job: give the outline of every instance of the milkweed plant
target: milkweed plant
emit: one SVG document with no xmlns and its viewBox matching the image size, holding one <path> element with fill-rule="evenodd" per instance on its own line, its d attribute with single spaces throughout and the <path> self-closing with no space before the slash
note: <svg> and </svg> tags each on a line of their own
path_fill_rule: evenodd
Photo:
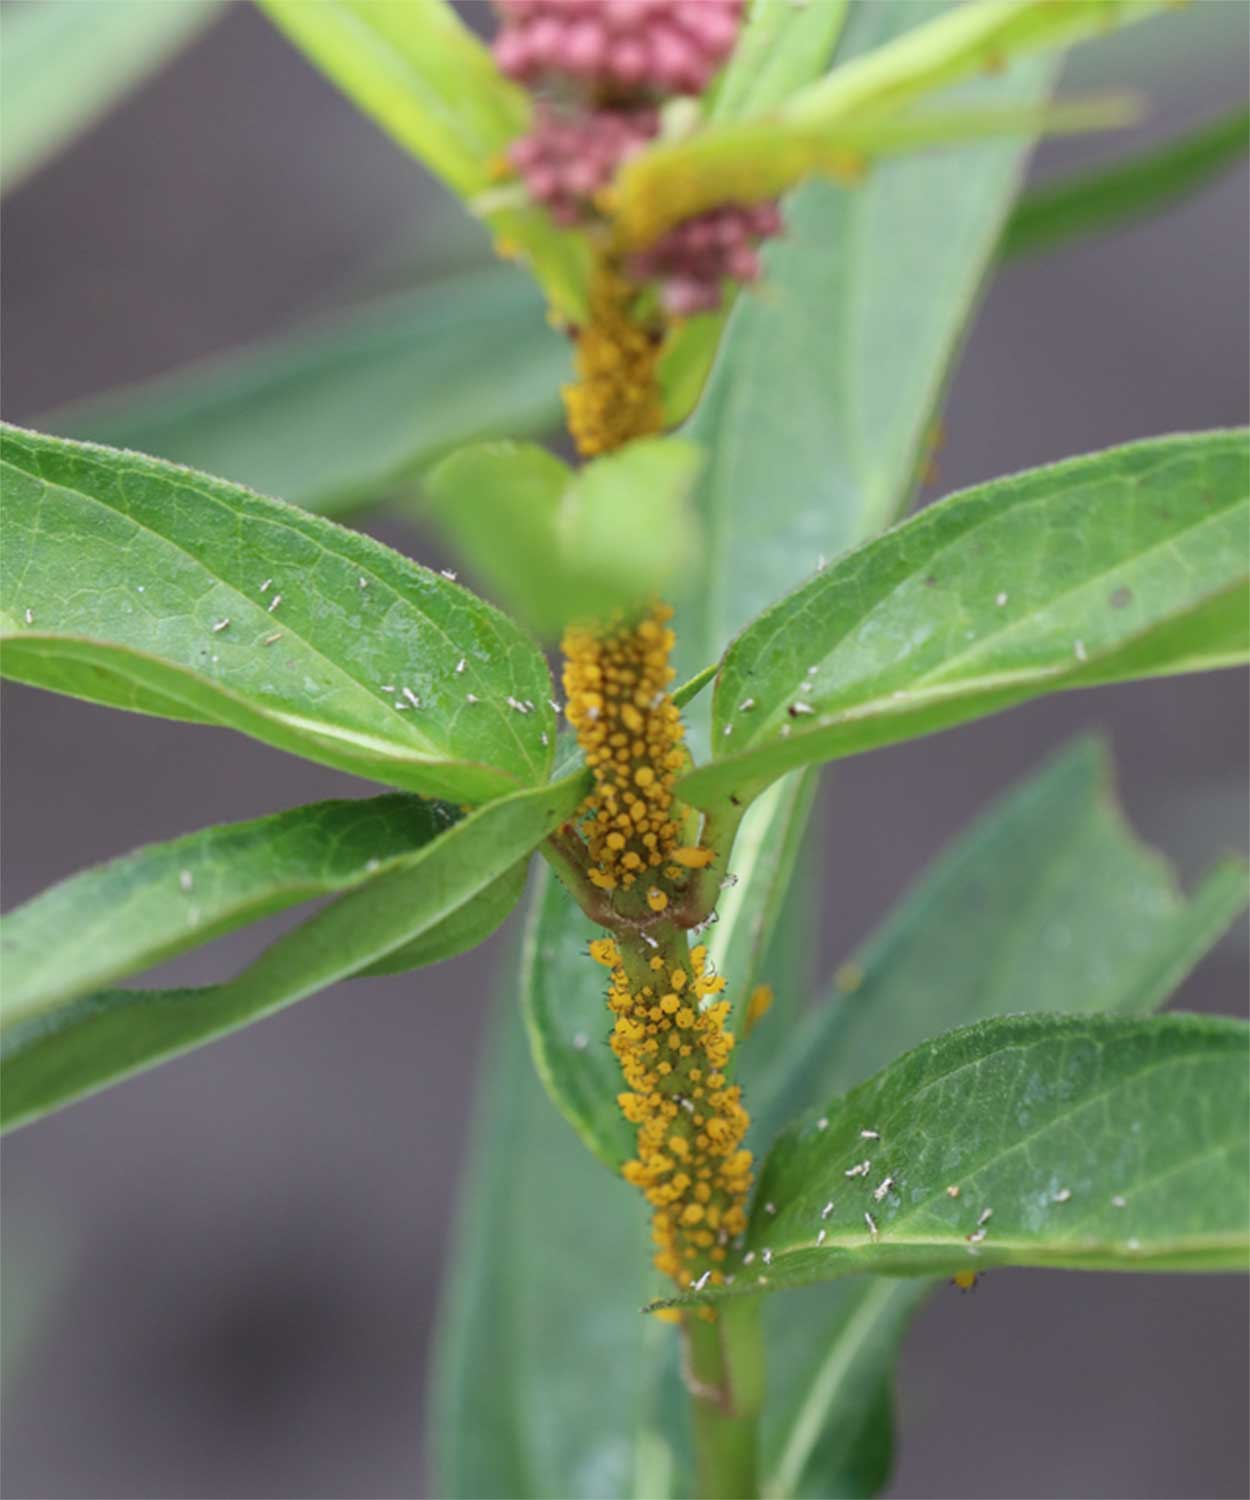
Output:
<svg viewBox="0 0 1250 1500">
<path fill-rule="evenodd" d="M 1247 437 L 1225 429 L 1144 440 L 985 483 L 903 516 L 930 459 L 946 370 L 992 263 L 1162 205 L 1245 148 L 1245 114 L 1108 171 L 1016 199 L 1027 150 L 1040 135 L 1115 128 L 1135 115 L 1132 98 L 1051 98 L 1061 51 L 1167 9 L 1157 0 L 869 0 L 500 0 L 465 21 L 441 0 L 263 0 L 272 22 L 484 222 L 509 269 L 472 276 L 424 306 L 425 410 L 355 395 L 378 421 L 374 471 L 349 483 L 314 429 L 261 431 L 252 448 L 297 450 L 286 500 L 166 460 L 159 419 L 100 409 L 88 443 L 6 426 L 3 438 L 3 665 L 8 678 L 119 709 L 228 728 L 387 788 L 152 845 L 62 881 L 4 919 L 3 1119 L 16 1127 L 345 979 L 417 969 L 481 943 L 530 889 L 524 944 L 488 1057 L 478 1137 L 433 1380 L 434 1492 L 448 1496 L 856 1496 L 879 1491 L 890 1469 L 892 1367 L 909 1315 L 935 1284 L 1009 1266 L 1202 1272 L 1247 1261 L 1247 1029 L 1233 1019 L 1154 1012 L 1245 906 L 1246 868 L 1222 862 L 1187 896 L 1120 820 L 1098 744 L 1079 741 L 982 816 L 810 1008 L 801 993 L 814 920 L 802 850 L 820 767 L 1060 691 L 1237 665 L 1247 660 Z M 331 519 L 405 474 L 491 600 Z M 155 963 L 314 895 L 333 898 L 231 979 L 191 991 L 118 987 Z M 474 410 L 439 405 L 439 368 L 470 351 Z M 219 432 L 203 441 L 226 455 L 257 389 L 245 381 Z M 919 234 L 906 212 L 920 194 L 939 208 Z M 566 437 L 553 447 L 525 440 L 551 431 L 558 392 Z M 408 337 L 394 306 L 371 326 Z"/>
</svg>

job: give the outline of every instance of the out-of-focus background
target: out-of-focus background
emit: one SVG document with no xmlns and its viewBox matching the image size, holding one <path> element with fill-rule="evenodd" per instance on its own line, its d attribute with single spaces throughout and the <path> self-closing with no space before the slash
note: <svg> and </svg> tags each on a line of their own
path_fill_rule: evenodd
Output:
<svg viewBox="0 0 1250 1500">
<path fill-rule="evenodd" d="M 4 1493 L 11 1497 L 412 1497 L 429 1493 L 421 1442 L 424 1368 L 487 1000 L 510 942 L 507 931 L 478 952 L 433 970 L 344 986 L 16 1134 L 4 1147 Z M 7 198 L 4 215 L 4 416 L 28 423 L 55 406 L 285 329 L 373 280 L 422 279 L 487 258 L 484 243 L 436 187 L 288 47 L 249 6 L 234 2 L 195 43 L 84 138 Z M 988 1277 L 975 1297 L 937 1296 L 906 1343 L 900 1381 L 901 1446 L 893 1496 L 1245 1496 L 1248 1298 L 1240 1279 L 1009 1272 Z M 1247 182 L 1236 171 L 1158 221 L 1003 270 L 994 281 L 949 396 L 938 491 L 1134 437 L 1245 421 L 1247 406 Z M 1243 679 L 1229 673 L 1074 695 L 839 765 L 825 792 L 824 964 L 833 965 L 857 943 L 933 854 L 990 799 L 1077 730 L 1098 726 L 1111 737 L 1129 818 L 1188 875 L 1246 837 L 1247 700 Z M 330 796 L 367 794 L 365 785 L 218 731 L 129 716 L 22 689 L 4 690 L 6 907 L 83 866 L 149 841 Z M 1239 0 L 1200 0 L 1188 10 L 1086 54 L 1069 76 L 1138 81 L 1156 105 L 1135 138 L 1047 146 L 1038 175 L 1101 159 L 1229 108 L 1243 91 L 1250 12 Z M 1186 1008 L 1240 1013 L 1246 1004 L 1245 928 L 1204 961 L 1177 1001 Z M 272 927 L 241 933 L 165 969 L 165 982 L 204 983 L 236 968 L 271 936 Z M 371 529 L 427 563 L 447 563 L 434 536 L 391 516 Z"/>
</svg>

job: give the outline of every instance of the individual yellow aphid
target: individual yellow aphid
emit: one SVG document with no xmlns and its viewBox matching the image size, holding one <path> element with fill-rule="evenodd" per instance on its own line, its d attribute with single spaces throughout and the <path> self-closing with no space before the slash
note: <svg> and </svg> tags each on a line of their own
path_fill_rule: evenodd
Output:
<svg viewBox="0 0 1250 1500">
<path fill-rule="evenodd" d="M 952 1284 L 965 1293 L 972 1291 L 976 1286 L 980 1273 L 975 1270 L 968 1269 L 957 1272 L 952 1278 Z"/>
</svg>

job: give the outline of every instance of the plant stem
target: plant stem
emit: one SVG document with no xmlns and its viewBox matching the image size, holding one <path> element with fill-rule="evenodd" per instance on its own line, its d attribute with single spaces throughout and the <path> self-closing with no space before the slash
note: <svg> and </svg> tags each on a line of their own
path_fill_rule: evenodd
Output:
<svg viewBox="0 0 1250 1500">
<path fill-rule="evenodd" d="M 687 1366 L 697 1470 L 697 1492 L 701 1500 L 753 1500 L 758 1494 L 757 1459 L 757 1423 L 763 1395 L 764 1372 L 759 1300 L 756 1296 L 730 1300 L 718 1305 L 716 1322 L 706 1322 L 693 1311 L 688 1313 L 685 1327 Z"/>
</svg>

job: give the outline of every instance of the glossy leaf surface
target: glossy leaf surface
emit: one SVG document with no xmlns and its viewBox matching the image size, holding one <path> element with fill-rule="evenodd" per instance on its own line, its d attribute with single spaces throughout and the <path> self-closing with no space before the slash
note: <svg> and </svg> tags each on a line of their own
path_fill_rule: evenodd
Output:
<svg viewBox="0 0 1250 1500">
<path fill-rule="evenodd" d="M 581 776 L 518 793 L 474 812 L 410 855 L 397 859 L 391 872 L 344 896 L 280 939 L 234 980 L 199 990 L 106 990 L 62 1004 L 6 1028 L 0 1041 L 0 1116 L 6 1126 L 20 1124 L 149 1066 L 228 1033 L 381 962 L 436 930 L 505 876 L 577 805 L 586 790 Z"/>
<path fill-rule="evenodd" d="M 1246 580 L 1250 482 L 1244 433 L 1216 433 L 1138 443 L 989 483 L 948 499 L 824 570 L 749 626 L 727 652 L 715 689 L 713 747 L 719 762 L 696 770 L 681 783 L 683 797 L 701 805 L 733 794 L 742 799 L 782 770 L 916 737 L 1060 689 L 1233 665 L 1247 656 Z"/>
<path fill-rule="evenodd" d="M 9 677 L 112 706 L 230 727 L 313 760 L 429 795 L 474 802 L 546 777 L 554 728 L 546 665 L 534 645 L 507 619 L 466 590 L 362 535 L 250 491 L 148 458 L 5 428 L 3 449 L 4 505 L 0 599 L 5 637 L 2 667 Z"/>
<path fill-rule="evenodd" d="M 487 437 L 523 437 L 553 429 L 560 419 L 559 385 L 568 377 L 568 344 L 546 323 L 540 294 L 522 273 L 503 268 L 470 273 L 352 308 L 325 322 L 151 382 L 51 412 L 42 425 L 59 434 L 152 454 L 237 482 L 323 514 L 336 514 L 416 484 L 426 468 L 453 447 Z"/>
</svg>

